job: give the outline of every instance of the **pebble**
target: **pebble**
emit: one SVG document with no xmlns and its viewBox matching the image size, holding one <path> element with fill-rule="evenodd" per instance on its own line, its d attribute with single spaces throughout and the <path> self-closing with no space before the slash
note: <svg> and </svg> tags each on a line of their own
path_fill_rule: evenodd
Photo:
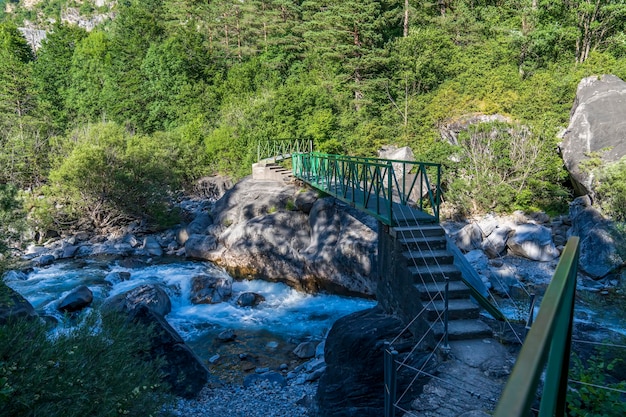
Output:
<svg viewBox="0 0 626 417">
<path fill-rule="evenodd" d="M 314 403 L 313 399 L 317 389 L 317 383 L 308 383 L 300 385 L 290 384 L 282 387 L 278 384 L 263 381 L 247 388 L 235 385 L 229 385 L 217 388 L 205 387 L 200 393 L 197 398 L 192 400 L 178 399 L 174 406 L 163 411 L 173 416 L 188 417 L 298 417 L 313 416 L 315 412 L 306 406 Z"/>
</svg>

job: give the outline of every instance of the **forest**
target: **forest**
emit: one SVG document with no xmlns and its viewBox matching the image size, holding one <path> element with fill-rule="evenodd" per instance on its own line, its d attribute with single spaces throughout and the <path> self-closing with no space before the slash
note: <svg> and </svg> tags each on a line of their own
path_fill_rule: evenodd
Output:
<svg viewBox="0 0 626 417">
<path fill-rule="evenodd" d="M 451 211 L 460 215 L 517 210 L 563 212 L 571 198 L 562 161 L 556 150 L 559 132 L 567 126 L 578 83 L 585 76 L 611 74 L 626 78 L 626 2 L 622 0 L 440 0 L 436 2 L 352 0 L 128 0 L 113 2 L 42 0 L 28 3 L 3 0 L 0 18 L 0 225 L 6 235 L 16 231 L 18 222 L 27 218 L 32 230 L 98 229 L 141 218 L 158 227 L 178 221 L 170 203 L 202 176 L 220 174 L 239 178 L 249 174 L 259 141 L 270 139 L 308 138 L 318 150 L 330 153 L 375 156 L 382 145 L 411 146 L 418 160 L 444 164 L 444 199 Z M 26 26 L 48 31 L 39 49 L 33 51 L 18 28 Z M 89 31 L 65 22 L 71 13 L 85 17 L 108 16 Z M 490 123 L 472 124 L 466 121 L 479 116 L 493 116 Z M 626 167 L 615 175 L 626 177 Z"/>
</svg>

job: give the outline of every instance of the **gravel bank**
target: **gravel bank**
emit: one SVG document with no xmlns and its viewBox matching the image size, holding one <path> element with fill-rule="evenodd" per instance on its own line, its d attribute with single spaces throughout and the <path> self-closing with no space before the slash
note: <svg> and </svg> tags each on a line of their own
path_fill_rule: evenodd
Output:
<svg viewBox="0 0 626 417">
<path fill-rule="evenodd" d="M 174 416 L 189 417 L 301 417 L 314 415 L 312 408 L 317 387 L 317 383 L 296 384 L 291 381 L 285 387 L 263 381 L 250 387 L 231 385 L 223 386 L 218 388 L 206 387 L 196 399 L 190 400 L 179 399 L 170 411 Z"/>
</svg>

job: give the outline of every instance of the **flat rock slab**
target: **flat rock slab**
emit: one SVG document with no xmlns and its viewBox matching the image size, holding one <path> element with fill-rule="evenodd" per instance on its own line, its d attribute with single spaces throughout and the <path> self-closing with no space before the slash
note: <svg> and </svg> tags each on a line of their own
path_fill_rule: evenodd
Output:
<svg viewBox="0 0 626 417">
<path fill-rule="evenodd" d="M 462 340 L 450 342 L 451 354 L 457 359 L 465 364 L 474 368 L 478 368 L 487 362 L 499 361 L 503 365 L 510 365 L 511 358 L 507 349 L 495 340 L 490 338 L 478 340 Z"/>
</svg>

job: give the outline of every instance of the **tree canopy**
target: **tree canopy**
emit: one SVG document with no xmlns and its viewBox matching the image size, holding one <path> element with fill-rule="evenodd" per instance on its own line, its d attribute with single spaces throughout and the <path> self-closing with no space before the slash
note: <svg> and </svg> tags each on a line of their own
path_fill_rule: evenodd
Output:
<svg viewBox="0 0 626 417">
<path fill-rule="evenodd" d="M 578 82 L 585 76 L 607 72 L 626 78 L 626 0 L 579 1 L 527 0 L 418 2 L 414 1 L 257 0 L 229 1 L 166 0 L 107 2 L 99 7 L 90 0 L 81 3 L 46 1 L 23 8 L 13 3 L 0 18 L 0 184 L 12 184 L 19 189 L 34 188 L 50 198 L 57 186 L 92 196 L 81 203 L 106 196 L 107 204 L 127 216 L 143 215 L 131 208 L 136 202 L 115 187 L 145 186 L 141 199 L 151 201 L 153 193 L 169 195 L 204 174 L 219 173 L 240 177 L 250 172 L 257 142 L 270 138 L 310 138 L 323 151 L 372 156 L 381 145 L 411 146 L 419 159 L 443 163 L 446 200 L 464 211 L 529 209 L 562 210 L 567 195 L 562 164 L 554 151 L 557 132 L 566 125 Z M 474 115 L 497 115 L 508 121 L 502 126 L 471 126 L 455 141 L 446 139 L 445 129 Z M 90 32 L 59 22 L 58 5 L 77 10 L 86 17 L 109 16 Z M 47 30 L 47 38 L 36 52 L 30 49 L 17 28 L 26 18 Z M 114 143 L 102 138 L 95 131 L 116 132 Z M 167 181 L 152 181 L 142 176 L 167 177 Z M 520 156 L 510 153 L 521 149 L 529 153 Z M 515 140 L 525 145 L 511 150 Z M 487 157 L 494 152 L 501 152 L 496 159 Z"/>
</svg>

